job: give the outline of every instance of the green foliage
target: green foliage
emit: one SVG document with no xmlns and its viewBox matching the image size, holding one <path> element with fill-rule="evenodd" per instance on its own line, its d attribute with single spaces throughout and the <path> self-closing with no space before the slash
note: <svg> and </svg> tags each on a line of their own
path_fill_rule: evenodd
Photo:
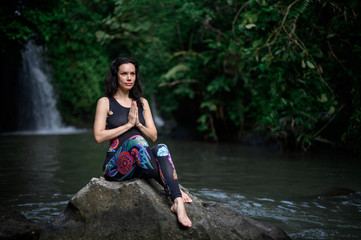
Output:
<svg viewBox="0 0 361 240">
<path fill-rule="evenodd" d="M 307 150 L 313 143 L 318 141 L 336 144 L 341 138 L 328 139 L 322 135 L 329 130 L 334 120 L 345 114 L 351 117 L 351 122 L 357 122 L 357 112 L 342 112 L 345 104 L 352 102 L 347 93 L 356 83 L 359 71 L 352 61 L 359 62 L 359 56 L 351 53 L 346 40 L 354 42 L 360 35 L 354 26 L 359 21 L 358 10 L 359 6 L 352 1 L 342 3 L 331 1 L 316 2 L 308 0 L 284 1 L 260 1 L 256 0 L 244 1 L 172 1 L 118 1 L 116 10 L 103 21 L 110 28 L 98 34 L 101 43 L 118 43 L 123 46 L 135 57 L 141 60 L 148 91 L 156 94 L 162 111 L 170 113 L 175 111 L 181 102 L 187 99 L 193 99 L 195 106 L 199 106 L 198 129 L 207 138 L 222 140 L 242 136 L 244 132 L 256 130 L 276 139 L 286 148 Z M 353 101 L 352 110 L 360 105 Z M 347 57 L 342 51 L 350 53 Z M 339 86 L 346 81 L 345 87 Z M 346 132 L 354 131 L 350 127 Z M 156 7 L 157 11 L 150 11 Z"/>
<path fill-rule="evenodd" d="M 285 148 L 308 150 L 316 142 L 338 145 L 351 145 L 356 150 L 360 144 L 360 84 L 361 70 L 359 66 L 361 51 L 359 26 L 360 22 L 360 3 L 354 0 L 340 1 L 284 0 L 280 1 L 251 0 L 247 1 L 169 0 L 160 1 L 150 0 L 116 0 L 103 3 L 98 0 L 86 1 L 62 1 L 53 4 L 51 9 L 32 9 L 21 15 L 25 22 L 16 18 L 12 21 L 5 17 L 0 18 L 3 23 L 6 19 L 8 24 L 2 28 L 8 38 L 26 39 L 34 32 L 39 32 L 49 49 L 54 69 L 54 77 L 60 93 L 59 104 L 63 114 L 69 122 L 91 119 L 96 99 L 101 95 L 103 81 L 111 59 L 120 56 L 131 56 L 140 62 L 146 97 L 155 96 L 162 116 L 177 116 L 178 109 L 188 102 L 195 115 L 185 117 L 194 123 L 205 138 L 216 140 L 240 139 L 245 133 L 256 131 L 276 140 Z"/>
<path fill-rule="evenodd" d="M 94 112 L 96 104 L 96 100 L 103 95 L 103 84 L 105 76 L 108 70 L 109 62 L 105 48 L 98 43 L 95 34 L 98 28 L 98 23 L 103 19 L 101 5 L 95 1 L 91 4 L 86 4 L 82 1 L 63 1 L 56 11 L 55 17 L 52 22 L 53 27 L 53 33 L 46 43 L 49 50 L 54 72 L 54 77 L 55 83 L 59 92 L 59 99 L 58 104 L 65 120 L 73 124 L 80 124 L 80 122 L 91 122 L 94 117 Z"/>
<path fill-rule="evenodd" d="M 9 49 L 6 49 L 14 45 L 14 43 L 20 47 L 25 44 L 28 40 L 30 38 L 37 34 L 48 40 L 50 36 L 51 29 L 48 24 L 51 20 L 53 16 L 51 11 L 54 6 L 54 1 L 47 1 L 46 5 L 42 0 L 35 0 L 31 2 L 25 1 L 13 1 L 1 3 L 0 12 L 0 29 L 1 49 L 1 53 Z M 33 9 L 32 5 L 38 6 Z"/>
</svg>

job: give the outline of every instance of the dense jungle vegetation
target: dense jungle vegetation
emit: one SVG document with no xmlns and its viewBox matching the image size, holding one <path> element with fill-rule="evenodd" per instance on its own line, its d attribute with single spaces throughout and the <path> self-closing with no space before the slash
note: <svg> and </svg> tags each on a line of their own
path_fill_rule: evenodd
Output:
<svg viewBox="0 0 361 240">
<path fill-rule="evenodd" d="M 163 1 L 147 0 L 118 0 L 102 1 L 98 0 L 48 1 L 43 0 L 23 1 L 19 0 L 1 4 L 0 14 L 1 28 L 1 50 L 3 55 L 10 48 L 21 48 L 31 37 L 47 48 L 49 59 L 53 69 L 53 80 L 59 94 L 58 105 L 65 120 L 73 125 L 92 121 L 97 100 L 103 94 L 103 82 L 111 60 L 119 56 L 131 56 L 140 62 L 146 97 L 157 101 L 158 111 L 163 117 L 172 118 L 183 124 L 195 127 L 202 138 L 216 141 L 241 140 L 255 134 L 277 142 L 285 149 L 307 150 L 319 144 L 336 148 L 341 147 L 360 152 L 361 140 L 361 48 L 360 13 L 361 3 L 357 0 L 240 0 L 167 0 Z"/>
</svg>

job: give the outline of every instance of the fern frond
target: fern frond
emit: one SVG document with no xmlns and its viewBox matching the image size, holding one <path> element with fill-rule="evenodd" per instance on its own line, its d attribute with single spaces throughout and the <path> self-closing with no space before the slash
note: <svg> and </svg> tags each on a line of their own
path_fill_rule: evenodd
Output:
<svg viewBox="0 0 361 240">
<path fill-rule="evenodd" d="M 292 11 L 290 11 L 290 17 L 295 21 L 297 21 L 300 15 L 301 15 L 306 11 L 310 4 L 312 0 L 305 0 L 293 7 Z"/>
</svg>

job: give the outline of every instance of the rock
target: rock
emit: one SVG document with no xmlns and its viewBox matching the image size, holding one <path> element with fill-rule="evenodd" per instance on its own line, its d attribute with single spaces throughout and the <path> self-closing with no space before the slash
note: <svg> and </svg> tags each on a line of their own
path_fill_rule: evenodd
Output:
<svg viewBox="0 0 361 240">
<path fill-rule="evenodd" d="M 206 203 L 189 193 L 186 189 L 182 188 L 194 201 L 190 204 L 186 204 L 186 210 L 193 224 L 192 228 L 184 228 L 178 222 L 175 214 L 170 211 L 171 201 L 164 193 L 163 189 L 155 180 L 142 180 L 138 179 L 122 182 L 111 182 L 101 179 L 94 178 L 70 200 L 63 213 L 56 218 L 41 232 L 39 240 L 49 239 L 53 240 L 64 239 L 168 239 L 289 239 L 286 233 L 280 229 L 269 224 L 258 222 L 242 215 L 228 207 L 218 204 L 212 204 Z"/>
<path fill-rule="evenodd" d="M 29 239 L 27 240 L 34 239 L 38 239 L 39 234 L 41 230 L 41 225 L 33 222 L 29 220 L 19 212 L 11 208 L 0 205 L 0 215 L 1 213 L 0 222 L 0 239 Z"/>
</svg>

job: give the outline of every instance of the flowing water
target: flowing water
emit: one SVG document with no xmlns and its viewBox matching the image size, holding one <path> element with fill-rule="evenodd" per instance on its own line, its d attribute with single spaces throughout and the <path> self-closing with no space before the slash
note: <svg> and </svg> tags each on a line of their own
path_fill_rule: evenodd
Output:
<svg viewBox="0 0 361 240">
<path fill-rule="evenodd" d="M 56 106 L 56 100 L 57 96 L 51 83 L 51 70 L 45 59 L 45 52 L 43 47 L 37 45 L 31 40 L 26 44 L 25 49 L 22 53 L 22 66 L 19 72 L 18 91 L 18 108 L 17 110 L 19 119 L 17 125 L 20 133 L 34 134 L 69 133 L 76 131 L 74 127 L 67 126 L 63 123 L 59 112 Z"/>
<path fill-rule="evenodd" d="M 258 220 L 274 224 L 285 230 L 292 239 L 361 239 L 360 225 L 361 219 L 361 163 L 355 159 L 335 154 L 284 154 L 274 150 L 244 146 L 237 144 L 215 144 L 182 140 L 164 139 L 157 142 L 165 142 L 169 146 L 182 185 L 190 190 L 192 194 L 206 201 L 228 205 L 240 213 Z M 0 190 L 0 204 L 12 207 L 20 211 L 27 217 L 35 221 L 50 221 L 63 210 L 70 198 L 88 183 L 90 179 L 101 175 L 101 166 L 107 147 L 107 143 L 96 145 L 90 132 L 65 135 L 0 135 Z"/>
</svg>

